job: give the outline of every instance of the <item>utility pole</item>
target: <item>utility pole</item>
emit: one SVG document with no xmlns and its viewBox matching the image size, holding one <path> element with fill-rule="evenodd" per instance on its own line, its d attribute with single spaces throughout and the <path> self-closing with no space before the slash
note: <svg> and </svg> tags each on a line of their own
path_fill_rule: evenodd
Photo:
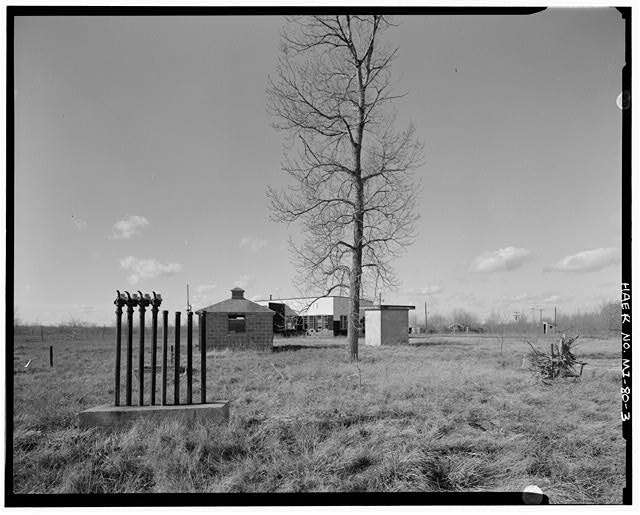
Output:
<svg viewBox="0 0 640 515">
<path fill-rule="evenodd" d="M 554 332 L 557 333 L 557 307 L 558 306 L 554 307 Z"/>
<path fill-rule="evenodd" d="M 428 326 L 427 309 L 427 302 L 425 301 L 424 309 L 425 311 L 425 334 L 429 333 L 428 332 Z"/>
<path fill-rule="evenodd" d="M 532 313 L 531 322 L 535 333 L 535 307 L 532 307 L 530 308 Z"/>
</svg>

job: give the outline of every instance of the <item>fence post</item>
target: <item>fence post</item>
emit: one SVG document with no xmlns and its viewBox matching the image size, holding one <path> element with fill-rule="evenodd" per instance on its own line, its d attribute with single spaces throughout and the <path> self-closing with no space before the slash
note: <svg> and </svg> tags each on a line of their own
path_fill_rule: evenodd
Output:
<svg viewBox="0 0 640 515">
<path fill-rule="evenodd" d="M 206 403 L 206 311 L 202 311 L 200 314 L 199 324 L 200 340 L 201 368 L 201 403 L 204 404 Z"/>
<path fill-rule="evenodd" d="M 176 405 L 180 404 L 179 400 L 180 400 L 179 390 L 180 382 L 180 319 L 181 313 L 176 311 L 175 316 L 175 343 L 174 380 L 174 404 Z"/>
<path fill-rule="evenodd" d="M 188 310 L 187 317 L 187 363 L 186 367 L 187 377 L 187 404 L 192 404 L 192 334 L 193 312 Z"/>
<path fill-rule="evenodd" d="M 53 367 L 53 347 L 51 344 L 49 350 L 50 363 L 50 367 Z"/>
<path fill-rule="evenodd" d="M 163 406 L 167 404 L 167 357 L 168 335 L 168 316 L 169 312 L 165 309 L 163 312 L 163 331 L 162 354 L 162 376 L 161 399 L 161 403 Z"/>
<path fill-rule="evenodd" d="M 153 291 L 152 312 L 152 361 L 151 368 L 152 366 L 151 375 L 151 393 L 150 404 L 155 405 L 157 362 L 157 317 L 160 305 L 162 300 L 160 295 Z"/>
<path fill-rule="evenodd" d="M 114 401 L 115 406 L 120 406 L 120 384 L 121 362 L 121 336 L 122 314 L 122 308 L 125 303 L 125 298 L 117 289 L 117 296 L 115 301 L 116 307 L 116 345 L 115 368 L 115 378 Z"/>
</svg>

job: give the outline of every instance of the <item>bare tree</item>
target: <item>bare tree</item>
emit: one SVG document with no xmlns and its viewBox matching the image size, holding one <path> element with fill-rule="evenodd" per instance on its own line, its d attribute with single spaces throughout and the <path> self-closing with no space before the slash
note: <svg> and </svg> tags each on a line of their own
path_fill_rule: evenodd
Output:
<svg viewBox="0 0 640 515">
<path fill-rule="evenodd" d="M 349 358 L 358 361 L 358 347 L 360 299 L 365 292 L 375 296 L 380 288 L 396 286 L 391 263 L 414 240 L 416 215 L 415 206 L 418 187 L 411 172 L 420 164 L 422 148 L 416 139 L 412 125 L 400 131 L 395 128 L 395 113 L 390 104 L 401 96 L 392 92 L 390 68 L 398 50 L 383 41 L 383 33 L 394 25 L 384 16 L 341 16 L 290 17 L 281 34 L 281 50 L 276 78 L 270 78 L 267 90 L 268 109 L 274 118 L 274 127 L 286 134 L 283 170 L 292 180 L 286 191 L 268 190 L 273 218 L 277 221 L 302 224 L 302 241 L 290 241 L 300 284 L 312 289 L 318 296 L 348 292 L 350 297 L 348 324 Z"/>
<path fill-rule="evenodd" d="M 475 327 L 479 325 L 479 320 L 477 316 L 473 313 L 461 308 L 457 308 L 452 311 L 451 318 L 452 322 L 465 326 L 470 327 Z"/>
<path fill-rule="evenodd" d="M 14 329 L 22 325 L 22 320 L 19 314 L 19 309 L 15 306 L 14 305 L 13 312 L 13 325 Z"/>
</svg>

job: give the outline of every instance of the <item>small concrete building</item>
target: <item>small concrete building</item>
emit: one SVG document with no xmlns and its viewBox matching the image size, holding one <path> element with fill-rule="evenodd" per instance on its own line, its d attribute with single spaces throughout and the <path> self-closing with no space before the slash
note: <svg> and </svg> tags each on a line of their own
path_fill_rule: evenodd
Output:
<svg viewBox="0 0 640 515">
<path fill-rule="evenodd" d="M 365 323 L 366 327 L 365 338 L 365 344 L 373 346 L 407 344 L 409 340 L 408 335 L 409 322 L 408 317 L 408 311 L 415 309 L 415 306 L 401 305 L 379 305 L 365 308 Z"/>
<path fill-rule="evenodd" d="M 231 298 L 201 309 L 196 312 L 206 312 L 206 345 L 208 349 L 221 349 L 225 348 L 236 349 L 273 350 L 273 321 L 274 311 L 244 298 L 244 290 L 238 287 L 231 289 Z"/>
</svg>

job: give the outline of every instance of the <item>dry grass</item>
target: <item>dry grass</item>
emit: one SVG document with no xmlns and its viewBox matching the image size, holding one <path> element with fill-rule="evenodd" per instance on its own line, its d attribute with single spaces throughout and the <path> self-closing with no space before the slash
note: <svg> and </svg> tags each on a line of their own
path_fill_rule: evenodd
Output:
<svg viewBox="0 0 640 515">
<path fill-rule="evenodd" d="M 431 336 L 401 347 L 371 348 L 362 345 L 359 369 L 345 362 L 344 339 L 319 340 L 283 340 L 285 347 L 276 353 L 216 352 L 208 354 L 209 397 L 232 400 L 230 424 L 196 424 L 188 427 L 175 423 L 156 426 L 140 424 L 123 431 L 80 430 L 77 426 L 78 411 L 112 401 L 113 351 L 112 335 L 79 341 L 56 341 L 56 367 L 48 368 L 48 344 L 21 339 L 15 342 L 13 480 L 15 493 L 112 492 L 266 492 L 347 491 L 520 491 L 529 484 L 538 484 L 554 503 L 620 503 L 624 478 L 624 452 L 619 411 L 620 376 L 609 371 L 619 365 L 620 340 L 583 338 L 575 353 L 590 364 L 577 382 L 560 381 L 548 386 L 537 383 L 521 363 L 529 347 L 520 339 L 505 339 L 502 359 L 494 338 Z"/>
</svg>

